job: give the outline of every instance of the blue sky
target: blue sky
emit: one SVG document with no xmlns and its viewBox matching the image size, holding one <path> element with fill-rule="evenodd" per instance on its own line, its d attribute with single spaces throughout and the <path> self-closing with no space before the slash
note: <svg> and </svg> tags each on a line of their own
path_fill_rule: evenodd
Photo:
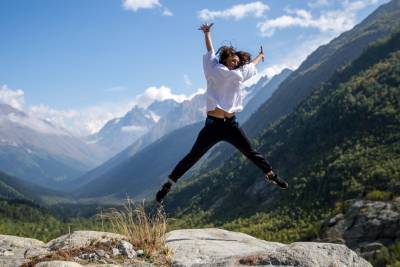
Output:
<svg viewBox="0 0 400 267">
<path fill-rule="evenodd" d="M 266 61 L 257 65 L 260 75 L 267 74 L 272 75 L 285 67 L 296 68 L 306 56 L 320 45 L 328 42 L 342 32 L 353 27 L 386 0 L 316 0 L 224 1 L 122 0 L 99 1 L 95 0 L 38 0 L 34 1 L 18 0 L 1 0 L 0 5 L 0 100 L 21 109 L 59 124 L 78 134 L 85 134 L 96 131 L 108 120 L 116 116 L 121 116 L 136 104 L 145 106 L 155 99 L 175 98 L 180 101 L 204 89 L 206 84 L 202 70 L 202 55 L 205 51 L 203 32 L 196 29 L 204 22 L 213 22 L 212 35 L 215 50 L 222 44 L 231 43 L 240 50 L 245 50 L 256 56 L 259 46 L 263 44 Z"/>
</svg>

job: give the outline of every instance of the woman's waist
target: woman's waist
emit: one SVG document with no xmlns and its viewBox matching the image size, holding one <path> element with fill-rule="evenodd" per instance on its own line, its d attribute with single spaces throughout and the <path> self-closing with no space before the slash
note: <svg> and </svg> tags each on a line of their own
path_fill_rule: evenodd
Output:
<svg viewBox="0 0 400 267">
<path fill-rule="evenodd" d="M 205 119 L 206 124 L 215 123 L 215 125 L 220 125 L 233 124 L 237 124 L 237 121 L 236 116 L 233 116 L 229 118 L 226 117 L 224 118 L 215 117 L 211 115 L 207 115 L 206 120 Z"/>
<path fill-rule="evenodd" d="M 226 120 L 235 120 L 236 118 L 235 113 L 229 113 L 217 108 L 216 109 L 212 111 L 208 111 L 207 114 L 207 118 L 219 120 L 223 121 Z"/>
</svg>

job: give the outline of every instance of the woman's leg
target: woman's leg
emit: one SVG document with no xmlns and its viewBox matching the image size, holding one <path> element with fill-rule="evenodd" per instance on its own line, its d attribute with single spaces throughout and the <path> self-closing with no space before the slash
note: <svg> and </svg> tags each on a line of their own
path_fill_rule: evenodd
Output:
<svg viewBox="0 0 400 267">
<path fill-rule="evenodd" d="M 224 141 L 228 142 L 234 146 L 257 166 L 266 174 L 270 172 L 272 168 L 268 161 L 258 152 L 252 147 L 250 140 L 247 136 L 243 129 L 239 125 L 237 121 L 231 121 L 233 122 L 226 123 Z"/>
<path fill-rule="evenodd" d="M 168 177 L 176 182 L 179 178 L 197 162 L 211 147 L 222 139 L 221 132 L 215 122 L 209 123 L 208 124 L 206 120 L 205 126 L 201 129 L 193 146 L 188 154 L 179 162 L 171 173 Z"/>
</svg>

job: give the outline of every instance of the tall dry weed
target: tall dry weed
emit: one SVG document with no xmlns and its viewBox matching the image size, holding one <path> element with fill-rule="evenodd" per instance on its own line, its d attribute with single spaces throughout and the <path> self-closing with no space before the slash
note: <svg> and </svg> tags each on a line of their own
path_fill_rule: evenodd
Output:
<svg viewBox="0 0 400 267">
<path fill-rule="evenodd" d="M 146 212 L 145 208 L 144 201 L 140 204 L 136 203 L 128 197 L 122 209 L 111 209 L 101 214 L 102 219 L 109 221 L 114 232 L 124 235 L 129 239 L 128 241 L 133 245 L 135 249 L 142 249 L 146 257 L 147 257 L 156 264 L 160 266 L 169 266 L 172 262 L 172 251 L 166 244 L 167 216 L 162 206 L 158 206 L 155 210 Z"/>
</svg>

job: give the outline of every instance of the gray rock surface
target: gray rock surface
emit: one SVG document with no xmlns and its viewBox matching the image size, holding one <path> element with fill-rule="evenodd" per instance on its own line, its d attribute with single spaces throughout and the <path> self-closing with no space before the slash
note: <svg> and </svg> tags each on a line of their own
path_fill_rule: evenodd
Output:
<svg viewBox="0 0 400 267">
<path fill-rule="evenodd" d="M 117 246 L 120 251 L 123 255 L 125 255 L 130 259 L 131 259 L 137 256 L 137 254 L 135 250 L 133 249 L 133 245 L 130 243 L 124 240 L 120 240 Z"/>
<path fill-rule="evenodd" d="M 386 202 L 380 201 L 356 200 L 345 203 L 349 206 L 344 213 L 338 214 L 325 222 L 320 234 L 320 240 L 326 242 L 342 243 L 364 256 L 368 258 L 374 255 L 373 251 L 377 251 L 384 245 L 386 246 L 400 240 L 400 201 L 390 201 Z"/>
<path fill-rule="evenodd" d="M 216 266 L 267 266 L 272 267 L 279 266 L 320 267 L 367 267 L 372 266 L 344 245 L 338 244 L 310 242 L 298 242 L 287 245 L 276 242 L 270 242 L 258 239 L 246 234 L 214 228 L 192 229 L 177 230 L 167 233 L 167 246 L 174 250 L 173 266 L 177 267 L 184 266 L 205 266 L 209 267 Z M 29 250 L 31 255 L 43 255 L 53 250 L 66 248 L 70 245 L 74 247 L 83 247 L 90 244 L 95 240 L 101 240 L 108 243 L 112 238 L 117 238 L 119 251 L 123 254 L 122 243 L 126 249 L 132 248 L 130 243 L 119 242 L 125 237 L 111 233 L 88 231 L 78 231 L 68 235 L 62 236 L 51 241 L 46 244 L 38 240 L 11 236 L 0 235 L 0 266 L 9 267 L 19 266 L 28 259 L 24 258 Z M 94 252 L 82 252 L 89 259 L 96 258 L 96 262 L 83 266 L 119 266 L 121 265 L 104 264 L 106 251 L 99 249 Z M 38 263 L 36 267 L 82 267 L 83 262 L 79 263 L 70 261 L 51 261 Z M 139 264 L 126 264 L 122 266 L 149 267 L 153 264 L 141 263 Z M 376 243 L 365 247 L 367 251 L 380 245 Z M 79 257 L 75 259 L 79 262 Z"/>
<path fill-rule="evenodd" d="M 47 243 L 48 248 L 51 250 L 56 250 L 60 249 L 73 248 L 84 247 L 90 244 L 95 241 L 108 242 L 112 239 L 126 239 L 125 236 L 113 233 L 96 231 L 75 231 L 71 234 L 67 234 L 52 240 Z"/>
<path fill-rule="evenodd" d="M 48 242 L 47 244 L 41 241 L 35 239 L 18 237 L 7 235 L 0 235 L 0 267 L 15 267 L 29 261 L 29 258 L 35 256 L 42 256 L 60 249 L 68 249 L 85 247 L 98 242 L 111 246 L 113 238 L 115 240 L 115 247 L 119 241 L 119 243 L 123 242 L 125 250 L 120 252 L 117 248 L 112 248 L 118 251 L 118 255 L 124 252 L 129 258 L 133 258 L 137 255 L 132 246 L 129 242 L 125 241 L 126 237 L 122 235 L 107 232 L 87 231 L 76 231 L 71 234 L 64 235 Z M 104 250 L 99 249 L 94 252 L 83 252 L 75 258 L 76 261 L 87 260 L 94 262 L 91 266 L 96 266 L 103 262 L 104 263 L 108 262 L 104 260 L 111 258 Z M 37 264 L 37 266 L 63 266 L 70 267 L 81 266 L 78 262 L 58 261 L 50 261 Z M 114 266 L 112 265 L 107 265 L 101 264 L 101 266 Z M 134 266 L 144 266 L 143 264 L 141 265 L 131 265 Z M 153 265 L 145 265 L 149 267 Z"/>
<path fill-rule="evenodd" d="M 194 229 L 178 230 L 172 231 L 167 234 L 167 244 L 174 252 L 174 259 L 173 266 L 246 266 L 250 265 L 259 266 L 291 266 L 314 267 L 342 267 L 346 266 L 361 267 L 373 266 L 344 245 L 327 243 L 307 242 L 298 242 L 287 245 L 281 243 L 264 241 L 253 237 L 246 234 L 213 228 L 207 228 L 205 229 Z"/>
<path fill-rule="evenodd" d="M 35 265 L 37 266 L 34 267 L 82 267 L 82 265 L 74 262 L 68 261 L 48 261 L 46 262 L 41 262 Z"/>
<path fill-rule="evenodd" d="M 14 267 L 20 265 L 26 261 L 25 257 L 30 257 L 44 254 L 48 252 L 46 244 L 41 241 L 34 239 L 14 236 L 8 235 L 0 235 L 0 267 Z"/>
<path fill-rule="evenodd" d="M 117 256 L 121 254 L 119 250 L 120 249 L 114 248 L 112 250 L 112 254 L 113 256 Z"/>
</svg>

